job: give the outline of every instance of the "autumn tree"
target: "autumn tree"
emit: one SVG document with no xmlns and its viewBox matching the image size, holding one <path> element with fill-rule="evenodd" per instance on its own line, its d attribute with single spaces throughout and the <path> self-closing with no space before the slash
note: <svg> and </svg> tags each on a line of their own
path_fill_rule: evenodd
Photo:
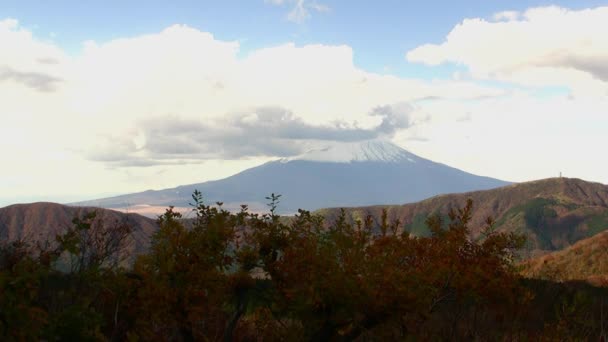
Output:
<svg viewBox="0 0 608 342">
<path fill-rule="evenodd" d="M 4 340 L 70 340 L 221 341 L 279 340 L 330 341 L 370 340 L 512 340 L 554 338 L 589 339 L 599 335 L 601 320 L 596 299 L 602 289 L 564 284 L 531 282 L 520 277 L 517 266 L 517 250 L 524 242 L 519 234 L 494 231 L 492 218 L 487 220 L 479 238 L 472 238 L 470 223 L 473 207 L 472 201 L 442 216 L 430 216 L 426 222 L 431 236 L 419 237 L 410 235 L 399 221 L 390 222 L 386 210 L 377 218 L 368 216 L 351 224 L 344 209 L 334 221 L 328 222 L 321 216 L 302 209 L 292 217 L 280 217 L 276 211 L 281 197 L 272 193 L 268 198 L 269 212 L 265 214 L 250 213 L 245 205 L 236 214 L 223 209 L 222 203 L 205 204 L 200 192 L 193 194 L 193 218 L 185 219 L 171 207 L 158 220 L 159 229 L 152 238 L 147 252 L 138 256 L 132 267 L 124 250 L 131 232 L 127 226 L 102 224 L 91 214 L 74 220 L 74 226 L 57 236 L 55 243 L 31 245 L 23 240 L 0 244 L 0 337 Z"/>
</svg>

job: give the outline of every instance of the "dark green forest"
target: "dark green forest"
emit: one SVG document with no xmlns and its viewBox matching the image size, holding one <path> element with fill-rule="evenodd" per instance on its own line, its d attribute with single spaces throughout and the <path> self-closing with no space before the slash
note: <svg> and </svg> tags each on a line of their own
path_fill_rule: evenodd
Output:
<svg viewBox="0 0 608 342">
<path fill-rule="evenodd" d="M 140 255 L 128 255 L 124 252 L 131 230 L 130 226 L 100 224 L 94 212 L 74 219 L 72 227 L 45 244 L 22 240 L 0 242 L 0 341 L 314 341 L 457 340 L 478 341 L 599 340 L 608 319 L 608 289 L 577 282 L 554 282 L 524 278 L 520 274 L 518 251 L 525 243 L 525 236 L 495 231 L 491 217 L 487 220 L 480 238 L 470 239 L 470 219 L 474 209 L 472 201 L 445 216 L 424 217 L 429 236 L 411 236 L 400 222 L 389 222 L 386 213 L 377 221 L 370 216 L 353 224 L 348 223 L 343 212 L 333 223 L 302 209 L 293 217 L 285 218 L 275 214 L 281 196 L 270 195 L 268 214 L 251 213 L 245 205 L 238 214 L 222 209 L 221 203 L 205 204 L 199 191 L 193 194 L 193 219 L 185 219 L 171 208 L 158 218 L 159 229 L 152 238 L 148 251 Z M 538 220 L 533 212 L 526 220 Z"/>
</svg>

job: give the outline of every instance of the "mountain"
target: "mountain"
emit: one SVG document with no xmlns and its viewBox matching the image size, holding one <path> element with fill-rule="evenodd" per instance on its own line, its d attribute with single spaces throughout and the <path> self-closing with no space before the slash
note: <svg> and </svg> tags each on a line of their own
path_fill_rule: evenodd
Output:
<svg viewBox="0 0 608 342">
<path fill-rule="evenodd" d="M 155 220 L 136 214 L 127 214 L 111 210 L 89 207 L 77 207 L 45 202 L 29 204 L 18 204 L 0 208 L 0 241 L 23 239 L 32 242 L 54 241 L 55 235 L 63 232 L 68 228 L 73 226 L 72 220 L 76 217 L 82 218 L 85 213 L 96 211 L 96 219 L 100 219 L 105 225 L 122 224 L 128 224 L 133 229 L 129 251 L 133 256 L 148 249 L 150 237 L 158 229 Z"/>
<path fill-rule="evenodd" d="M 378 140 L 349 143 L 336 143 L 309 151 L 299 156 L 272 161 L 221 180 L 181 186 L 175 188 L 156 191 L 152 190 L 120 196 L 77 203 L 79 205 L 91 205 L 109 208 L 128 208 L 132 211 L 148 206 L 161 208 L 171 205 L 178 207 L 187 207 L 193 191 L 197 188 L 208 202 L 223 201 L 228 208 L 237 208 L 241 204 L 248 204 L 252 210 L 266 210 L 264 198 L 272 193 L 282 194 L 279 213 L 294 213 L 300 208 L 311 210 L 335 206 L 354 206 L 403 203 L 418 201 L 438 194 L 495 188 L 509 183 L 495 179 L 475 175 L 419 157 L 387 141 Z"/>
<path fill-rule="evenodd" d="M 486 218 L 491 217 L 496 220 L 495 229 L 502 231 L 513 231 L 523 233 L 528 237 L 526 249 L 533 256 L 567 248 L 578 241 L 592 236 L 608 229 L 608 186 L 598 183 L 587 182 L 579 179 L 561 178 L 553 178 L 536 181 L 516 184 L 490 190 L 436 196 L 416 203 L 394 206 L 378 206 L 351 208 L 346 209 L 347 218 L 353 222 L 371 215 L 377 219 L 381 216 L 382 210 L 386 209 L 390 220 L 399 219 L 405 229 L 416 236 L 430 234 L 424 222 L 429 215 L 439 214 L 445 217 L 449 209 L 463 207 L 469 198 L 473 200 L 474 207 L 471 225 L 473 237 L 478 236 Z M 321 210 L 317 212 L 329 219 L 335 219 L 339 213 L 339 208 Z"/>
<path fill-rule="evenodd" d="M 559 281 L 585 280 L 595 285 L 599 285 L 608 286 L 608 231 L 605 231 L 589 238 L 579 241 L 568 248 L 535 258 L 527 261 L 523 264 L 524 268 L 522 273 L 526 276 L 532 278 Z"/>
<path fill-rule="evenodd" d="M 346 208 L 347 221 L 354 222 L 369 215 L 379 221 L 383 208 L 387 210 L 389 220 L 400 219 L 402 228 L 414 235 L 425 235 L 429 233 L 425 225 L 426 218 L 435 213 L 445 217 L 450 208 L 461 208 L 470 197 L 474 204 L 471 226 L 473 237 L 478 236 L 486 218 L 490 216 L 496 220 L 495 229 L 499 231 L 513 231 L 526 234 L 528 240 L 523 256 L 530 259 L 524 263 L 524 276 L 554 280 L 590 280 L 595 283 L 608 283 L 608 185 L 569 178 L 552 178 L 537 181 L 515 184 L 489 190 L 435 196 L 419 202 L 402 205 L 382 205 Z M 132 254 L 137 254 L 146 250 L 151 234 L 158 228 L 153 220 L 134 214 L 125 214 L 111 210 L 87 207 L 73 207 L 50 203 L 33 203 L 0 208 L 0 240 L 12 239 L 24 237 L 40 240 L 53 238 L 55 234 L 72 225 L 71 221 L 73 217 L 95 210 L 104 221 L 110 223 L 121 222 L 131 224 L 134 228 Z M 327 208 L 315 211 L 330 221 L 336 219 L 341 211 L 337 208 Z"/>
</svg>

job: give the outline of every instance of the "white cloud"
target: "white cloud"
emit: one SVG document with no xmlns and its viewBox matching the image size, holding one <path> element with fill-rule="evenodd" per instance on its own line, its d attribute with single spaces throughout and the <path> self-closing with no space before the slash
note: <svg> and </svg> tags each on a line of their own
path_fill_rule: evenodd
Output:
<svg viewBox="0 0 608 342">
<path fill-rule="evenodd" d="M 608 138 L 605 133 L 608 128 L 608 117 L 605 113 L 608 108 L 608 99 L 571 99 L 566 96 L 559 96 L 548 99 L 534 97 L 524 93 L 515 93 L 508 97 L 490 98 L 473 102 L 439 101 L 425 105 L 425 110 L 432 114 L 430 122 L 424 122 L 410 130 L 404 131 L 397 141 L 432 159 L 482 175 L 489 175 L 508 180 L 519 181 L 555 177 L 562 171 L 565 176 L 607 182 L 608 161 L 601 157 L 601 149 L 608 144 Z M 427 141 L 409 140 L 420 136 L 425 137 Z"/>
<path fill-rule="evenodd" d="M 286 17 L 288 20 L 297 23 L 302 23 L 311 17 L 311 12 L 315 12 L 324 13 L 330 11 L 330 7 L 324 4 L 319 3 L 314 1 L 306 0 L 264 0 L 264 2 L 279 6 L 287 4 L 293 4 L 292 9 L 288 13 Z"/>
<path fill-rule="evenodd" d="M 605 86 L 603 38 L 587 29 L 575 27 L 571 36 L 563 34 L 567 53 L 555 54 L 559 39 L 554 37 L 555 25 L 539 25 L 539 16 L 589 16 L 588 20 L 600 25 L 594 18 L 605 12 L 602 8 L 578 12 L 552 8 L 527 11 L 506 21 L 466 20 L 452 31 L 445 44 L 415 49 L 408 58 L 430 64 L 459 60 L 470 69 L 451 80 L 423 81 L 367 72 L 353 64 L 353 50 L 347 45 L 297 45 L 290 43 L 259 49 L 240 57 L 239 43 L 219 40 L 211 34 L 178 24 L 156 33 L 104 42 L 87 42 L 79 55 L 70 56 L 54 44 L 37 39 L 14 20 L 0 21 L 0 152 L 3 157 L 0 203 L 13 203 L 20 194 L 32 194 L 52 198 L 93 198 L 95 194 L 161 188 L 221 178 L 274 158 L 275 144 L 253 150 L 248 141 L 263 142 L 265 125 L 287 132 L 297 130 L 301 137 L 344 139 L 380 131 L 394 134 L 394 140 L 415 153 L 475 173 L 517 181 L 553 176 L 559 173 L 608 183 L 608 160 L 597 155 L 597 148 L 608 145 L 607 98 L 601 91 Z M 233 142 L 243 127 L 249 127 L 241 159 L 225 160 L 237 145 L 219 145 L 223 134 Z M 377 113 L 384 108 L 407 108 L 407 122 L 402 118 L 387 125 Z M 541 98 L 533 94 L 547 85 L 565 85 L 577 95 L 551 94 Z M 474 82 L 479 78 L 504 80 L 524 85 L 514 89 Z M 534 39 L 523 38 L 521 50 L 511 51 L 517 46 L 513 32 L 528 32 Z M 264 116 L 259 108 L 283 108 L 288 115 Z M 549 51 L 551 63 L 538 64 Z M 280 153 L 297 149 L 295 145 L 285 145 Z M 214 152 L 206 155 L 185 153 L 202 150 Z M 535 47 L 527 47 L 536 41 L 544 42 Z"/>
<path fill-rule="evenodd" d="M 477 18 L 465 20 L 450 32 L 442 44 L 427 44 L 409 51 L 406 56 L 408 61 L 435 65 L 450 62 L 467 66 L 475 78 L 494 79 L 528 85 L 558 85 L 570 87 L 576 96 L 605 95 L 608 90 L 608 68 L 603 61 L 608 60 L 608 22 L 608 7 L 600 7 L 592 9 L 573 10 L 552 6 L 529 9 L 523 13 L 513 12 L 501 12 L 496 14 L 493 21 Z"/>
<path fill-rule="evenodd" d="M 520 17 L 520 13 L 516 11 L 503 11 L 494 14 L 492 18 L 496 21 L 506 20 L 504 21 L 512 21 L 516 20 Z"/>
<path fill-rule="evenodd" d="M 371 115 L 376 107 L 440 96 L 454 100 L 501 95 L 503 91 L 481 86 L 468 82 L 410 80 L 366 72 L 353 64 L 353 50 L 347 46 L 308 45 L 299 47 L 292 43 L 256 50 L 239 58 L 239 43 L 217 40 L 212 34 L 181 25 L 172 26 L 158 33 L 103 42 L 86 42 L 80 54 L 70 56 L 52 43 L 37 39 L 14 20 L 4 20 L 0 26 L 0 51 L 8 51 L 0 55 L 0 153 L 11 162 L 9 167 L 3 164 L 1 185 L 5 202 L 21 193 L 62 194 L 71 198 L 84 193 L 95 194 L 109 191 L 124 192 L 171 186 L 224 177 L 272 158 L 272 151 L 267 156 L 252 152 L 251 157 L 229 161 L 217 159 L 185 160 L 176 154 L 171 142 L 180 142 L 184 152 L 190 141 L 204 141 L 176 133 L 164 146 L 158 137 L 167 136 L 143 129 L 142 122 L 164 119 L 169 129 L 173 120 L 177 123 L 191 122 L 193 127 L 216 127 L 218 132 L 231 132 L 242 128 L 231 126 L 230 116 L 241 115 L 248 123 L 246 114 L 265 107 L 285 108 L 298 129 L 321 130 L 307 135 L 327 133 L 340 129 L 356 133 L 372 132 L 379 127 L 387 131 L 381 116 Z M 133 159 L 122 164 L 113 163 L 118 155 L 132 155 Z M 156 159 L 150 159 L 146 151 L 154 151 Z M 411 119 L 415 121 L 418 109 L 414 108 Z M 223 155 L 219 152 L 209 156 L 218 159 Z M 119 165 L 138 165 L 147 167 L 123 167 Z M 205 149 L 221 148 L 212 144 Z M 183 134 L 198 134 L 189 130 Z M 190 165 L 178 164 L 186 160 Z M 286 124 L 279 127 L 294 128 Z"/>
<path fill-rule="evenodd" d="M 42 90 L 48 89 L 53 80 L 60 80 L 63 66 L 69 60 L 62 50 L 51 44 L 35 39 L 30 32 L 19 27 L 18 21 L 14 19 L 5 19 L 0 21 L 0 46 L 2 53 L 0 53 L 0 83 L 12 81 L 21 84 L 22 86 Z"/>
</svg>

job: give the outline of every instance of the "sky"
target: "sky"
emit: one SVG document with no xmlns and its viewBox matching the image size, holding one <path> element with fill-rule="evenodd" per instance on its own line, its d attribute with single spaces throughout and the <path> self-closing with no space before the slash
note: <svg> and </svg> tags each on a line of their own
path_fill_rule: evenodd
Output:
<svg viewBox="0 0 608 342">
<path fill-rule="evenodd" d="M 1 1 L 0 6 L 0 206 L 18 202 L 43 201 L 67 202 L 220 179 L 270 160 L 297 155 L 314 145 L 373 139 L 387 139 L 417 155 L 476 174 L 518 182 L 564 175 L 608 184 L 608 160 L 602 152 L 608 138 L 608 1 L 423 1 L 239 0 L 207 1 Z"/>
</svg>

